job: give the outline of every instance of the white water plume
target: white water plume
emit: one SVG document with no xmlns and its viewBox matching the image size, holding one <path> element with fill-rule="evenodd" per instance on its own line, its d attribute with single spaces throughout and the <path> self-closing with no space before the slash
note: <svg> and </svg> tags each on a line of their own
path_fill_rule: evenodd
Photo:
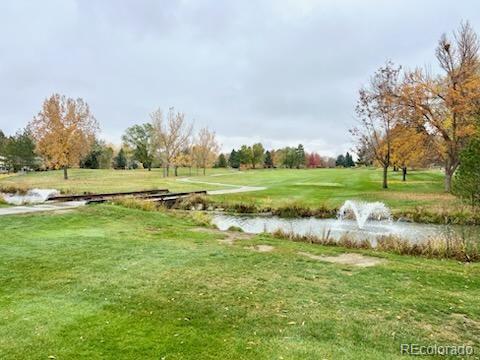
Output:
<svg viewBox="0 0 480 360">
<path fill-rule="evenodd" d="M 53 189 L 31 189 L 25 195 L 19 194 L 4 194 L 3 199 L 9 204 L 15 205 L 34 204 L 42 203 L 48 200 L 50 197 L 55 196 L 60 194 L 59 190 Z"/>
<path fill-rule="evenodd" d="M 380 202 L 363 202 L 359 201 L 347 200 L 340 209 L 338 213 L 338 220 L 340 221 L 353 218 L 356 222 L 359 229 L 364 229 L 366 223 L 370 220 L 387 220 L 391 221 L 391 214 L 390 210 L 384 203 Z"/>
</svg>

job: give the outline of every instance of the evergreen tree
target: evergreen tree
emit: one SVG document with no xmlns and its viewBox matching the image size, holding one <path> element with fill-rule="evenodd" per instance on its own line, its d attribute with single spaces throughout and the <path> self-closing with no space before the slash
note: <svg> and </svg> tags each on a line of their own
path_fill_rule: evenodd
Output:
<svg viewBox="0 0 480 360">
<path fill-rule="evenodd" d="M 80 161 L 80 167 L 83 168 L 96 169 L 103 168 L 103 169 L 112 167 L 111 165 L 113 154 L 113 149 L 105 144 L 105 142 L 96 140 L 93 145 L 90 152 L 85 158 Z"/>
<path fill-rule="evenodd" d="M 296 156 L 295 167 L 299 168 L 305 166 L 305 152 L 304 148 L 302 144 L 299 144 L 296 150 Z"/>
<path fill-rule="evenodd" d="M 216 164 L 215 164 L 217 168 L 225 168 L 227 167 L 227 163 L 225 155 L 222 153 L 221 153 L 218 158 Z"/>
<path fill-rule="evenodd" d="M 267 168 L 272 168 L 274 167 L 272 155 L 270 151 L 266 151 L 265 155 L 264 166 Z"/>
<path fill-rule="evenodd" d="M 38 165 L 36 161 L 35 148 L 35 144 L 30 134 L 26 129 L 22 132 L 18 131 L 15 135 L 8 138 L 5 143 L 3 151 L 6 163 L 9 169 L 14 171 L 18 171 L 25 167 L 35 169 Z"/>
<path fill-rule="evenodd" d="M 228 162 L 228 163 L 231 168 L 238 169 L 240 166 L 240 157 L 238 152 L 233 149 L 231 152 Z"/>
<path fill-rule="evenodd" d="M 467 201 L 473 206 L 480 206 L 480 138 L 473 138 L 460 154 L 460 165 L 456 173 L 454 180 L 454 193 Z"/>
<path fill-rule="evenodd" d="M 116 157 L 115 155 L 114 161 L 114 165 L 115 169 L 119 169 L 123 170 L 126 168 L 127 164 L 127 159 L 123 148 L 122 147 Z"/>
<path fill-rule="evenodd" d="M 83 168 L 94 169 L 98 169 L 99 167 L 98 158 L 100 155 L 102 150 L 100 145 L 98 141 L 95 141 L 90 151 L 85 158 L 83 158 L 80 162 L 80 167 Z"/>
<path fill-rule="evenodd" d="M 345 156 L 342 154 L 338 156 L 335 163 L 336 166 L 340 166 L 345 167 L 346 162 L 345 161 Z"/>
<path fill-rule="evenodd" d="M 354 167 L 355 165 L 355 164 L 352 157 L 349 152 L 347 152 L 345 158 L 345 167 Z"/>
</svg>

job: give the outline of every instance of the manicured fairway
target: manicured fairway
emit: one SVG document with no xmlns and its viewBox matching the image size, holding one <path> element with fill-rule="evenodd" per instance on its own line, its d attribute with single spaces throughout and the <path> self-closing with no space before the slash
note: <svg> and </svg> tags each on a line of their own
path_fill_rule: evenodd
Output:
<svg viewBox="0 0 480 360">
<path fill-rule="evenodd" d="M 452 195 L 443 193 L 443 175 L 439 170 L 419 171 L 412 171 L 408 176 L 407 182 L 402 182 L 400 173 L 390 172 L 390 189 L 381 190 L 381 171 L 373 169 L 361 168 L 357 169 L 325 169 L 305 170 L 287 169 L 236 171 L 225 169 L 208 170 L 207 176 L 188 176 L 188 169 L 181 169 L 180 175 L 202 182 L 206 182 L 268 187 L 262 191 L 216 196 L 215 200 L 253 203 L 263 206 L 275 206 L 296 202 L 304 206 L 317 207 L 339 207 L 346 199 L 358 199 L 370 201 L 383 201 L 395 209 L 413 208 L 419 206 L 452 208 L 460 203 Z M 70 179 L 66 181 L 62 179 L 62 173 L 58 171 L 32 173 L 8 177 L 0 180 L 0 186 L 54 188 L 73 193 L 138 190 L 164 187 L 174 190 L 220 189 L 225 187 L 200 183 L 196 184 L 177 181 L 178 177 L 163 178 L 161 170 L 155 169 L 150 172 L 143 170 L 120 171 L 116 170 L 103 170 L 71 169 Z"/>
<path fill-rule="evenodd" d="M 142 170 L 126 170 L 100 169 L 69 169 L 69 180 L 63 180 L 63 171 L 57 171 L 34 172 L 30 173 L 14 175 L 2 178 L 0 176 L 0 187 L 39 188 L 54 188 L 67 193 L 100 192 L 110 192 L 143 190 L 163 188 L 167 188 L 174 191 L 204 189 L 215 189 L 218 187 L 212 186 L 190 184 L 179 182 L 172 176 L 168 178 L 163 177 L 162 169 Z M 188 169 L 181 169 L 179 175 L 189 175 Z"/>
<path fill-rule="evenodd" d="M 218 242 L 227 235 L 194 225 L 192 221 L 161 213 L 127 209 L 111 205 L 94 205 L 63 214 L 41 214 L 0 218 L 0 320 L 0 357 L 8 359 L 46 359 L 50 356 L 60 359 L 132 359 L 137 358 L 170 359 L 401 359 L 399 348 L 401 343 L 436 344 L 470 344 L 478 346 L 480 342 L 480 265 L 383 254 L 385 263 L 367 268 L 321 262 L 299 255 L 299 251 L 315 254 L 336 254 L 347 250 L 272 239 L 266 235 L 236 241 L 232 244 Z M 273 245 L 273 252 L 261 253 L 247 248 L 255 244 Z"/>
<path fill-rule="evenodd" d="M 441 172 L 435 170 L 411 172 L 407 182 L 402 182 L 400 173 L 390 172 L 390 188 L 386 190 L 381 189 L 382 175 L 381 171 L 374 169 L 358 168 L 360 169 L 331 169 L 297 170 L 284 169 L 249 171 L 215 177 L 214 180 L 226 183 L 256 186 L 266 186 L 267 190 L 263 191 L 218 197 L 225 200 L 254 201 L 266 205 L 271 204 L 275 206 L 295 201 L 313 207 L 317 206 L 338 207 L 347 199 L 357 199 L 369 201 L 383 201 L 396 208 L 412 207 L 423 205 L 438 205 L 443 202 L 446 206 L 456 202 L 456 198 L 443 192 L 443 176 Z"/>
</svg>

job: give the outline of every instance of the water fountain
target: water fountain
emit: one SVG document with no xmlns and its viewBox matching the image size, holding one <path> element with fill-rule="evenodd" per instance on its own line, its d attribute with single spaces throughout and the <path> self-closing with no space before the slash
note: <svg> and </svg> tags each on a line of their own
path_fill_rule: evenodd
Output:
<svg viewBox="0 0 480 360">
<path fill-rule="evenodd" d="M 276 216 L 267 216 L 220 214 L 215 214 L 212 221 L 221 230 L 226 230 L 233 226 L 237 227 L 248 233 L 272 232 L 279 230 L 297 235 L 314 235 L 321 238 L 328 232 L 333 239 L 340 239 L 347 234 L 353 239 L 362 240 L 368 239 L 374 246 L 378 238 L 391 235 L 416 243 L 428 238 L 444 234 L 445 228 L 439 225 L 419 224 L 393 220 L 390 209 L 383 202 L 364 202 L 347 199 L 338 212 L 337 218 L 328 219 L 310 218 L 280 218 Z"/>
<path fill-rule="evenodd" d="M 370 220 L 386 220 L 390 222 L 392 218 L 390 210 L 384 203 L 380 202 L 364 202 L 351 200 L 347 200 L 342 206 L 339 211 L 337 217 L 340 222 L 346 219 L 354 218 L 359 229 L 364 229 L 366 224 Z"/>
<path fill-rule="evenodd" d="M 24 194 L 6 194 L 3 196 L 5 201 L 9 204 L 15 205 L 34 204 L 42 203 L 46 201 L 51 196 L 60 195 L 59 191 L 55 189 L 33 189 Z"/>
</svg>

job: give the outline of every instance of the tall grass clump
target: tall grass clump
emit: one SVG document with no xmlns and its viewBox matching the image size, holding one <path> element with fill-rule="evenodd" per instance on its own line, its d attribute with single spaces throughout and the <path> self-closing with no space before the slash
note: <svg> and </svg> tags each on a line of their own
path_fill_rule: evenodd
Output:
<svg viewBox="0 0 480 360">
<path fill-rule="evenodd" d="M 480 225 L 480 211 L 479 211 L 468 206 L 457 206 L 453 208 L 449 207 L 448 208 L 442 207 L 425 207 L 417 206 L 412 209 L 399 211 L 394 213 L 395 217 L 401 217 L 410 221 L 421 223 L 449 224 L 460 225 Z"/>
<path fill-rule="evenodd" d="M 338 246 L 355 249 L 367 249 L 382 252 L 389 252 L 402 255 L 421 256 L 431 258 L 448 259 L 452 259 L 464 262 L 475 262 L 480 261 L 480 244 L 460 235 L 448 235 L 429 238 L 422 242 L 418 243 L 414 243 L 396 236 L 383 236 L 376 239 L 376 243 L 374 246 L 368 239 L 359 240 L 347 233 L 343 235 L 338 239 L 335 239 L 330 236 L 330 231 L 326 231 L 321 235 L 315 235 L 311 234 L 301 235 L 295 234 L 291 232 L 286 232 L 278 230 L 273 233 L 274 237 L 281 239 L 287 239 L 292 241 L 331 246 Z"/>
<path fill-rule="evenodd" d="M 204 209 L 208 207 L 210 203 L 206 195 L 200 194 L 193 194 L 186 197 L 179 199 L 173 206 L 173 208 L 183 210 L 194 210 L 199 208 Z"/>
<path fill-rule="evenodd" d="M 6 193 L 13 194 L 24 195 L 28 192 L 29 188 L 28 187 L 24 185 L 12 184 L 0 184 L 0 193 Z"/>
<path fill-rule="evenodd" d="M 113 204 L 121 206 L 132 209 L 136 209 L 146 211 L 153 211 L 162 210 L 162 205 L 158 206 L 155 202 L 151 201 L 144 200 L 132 197 L 117 197 L 119 198 L 114 198 L 112 201 Z"/>
<path fill-rule="evenodd" d="M 286 232 L 279 229 L 274 232 L 273 236 L 280 239 L 286 239 L 297 242 L 304 242 L 314 244 L 329 246 L 338 246 L 350 248 L 367 249 L 372 249 L 372 244 L 367 240 L 358 240 L 354 239 L 347 233 L 343 235 L 340 239 L 336 239 L 331 236 L 330 230 L 324 230 L 321 235 L 309 234 L 302 235 L 291 232 Z"/>
<path fill-rule="evenodd" d="M 208 227 L 212 227 L 212 223 L 211 220 L 212 220 L 208 213 L 201 211 L 193 211 L 188 213 L 188 216 L 196 225 Z"/>
<path fill-rule="evenodd" d="M 453 259 L 464 262 L 473 262 L 480 261 L 480 245 L 476 242 L 470 240 L 460 235 L 443 235 L 429 238 L 419 243 L 411 243 L 403 239 L 392 237 L 383 237 L 378 239 L 376 249 L 380 251 L 387 251 L 403 255 L 407 255 L 422 256 L 430 258 L 438 258 Z"/>
<path fill-rule="evenodd" d="M 287 218 L 298 217 L 308 217 L 313 216 L 313 212 L 311 208 L 302 204 L 296 200 L 295 202 L 288 203 L 280 206 L 276 208 L 272 211 L 274 215 L 281 217 Z"/>
</svg>

